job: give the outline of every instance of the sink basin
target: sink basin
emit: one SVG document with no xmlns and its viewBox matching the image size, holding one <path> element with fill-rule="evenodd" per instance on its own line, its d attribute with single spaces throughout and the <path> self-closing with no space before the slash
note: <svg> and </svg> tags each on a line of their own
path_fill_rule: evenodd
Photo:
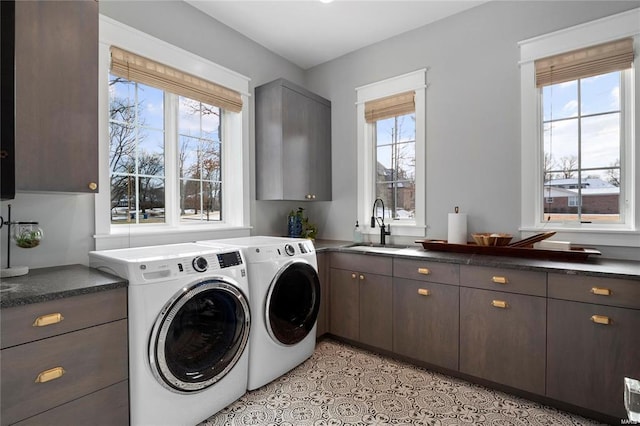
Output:
<svg viewBox="0 0 640 426">
<path fill-rule="evenodd" d="M 357 248 L 359 247 L 368 248 L 366 247 L 381 248 L 400 249 L 409 248 L 413 246 L 406 244 L 388 244 L 382 245 L 378 243 L 354 243 L 354 244 L 347 247 L 352 248 Z"/>
</svg>

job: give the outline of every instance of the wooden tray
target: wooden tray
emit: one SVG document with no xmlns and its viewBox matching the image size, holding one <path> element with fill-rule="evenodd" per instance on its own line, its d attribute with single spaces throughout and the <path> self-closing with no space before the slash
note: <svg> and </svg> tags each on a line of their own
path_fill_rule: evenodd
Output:
<svg viewBox="0 0 640 426">
<path fill-rule="evenodd" d="M 481 246 L 471 242 L 466 244 L 450 244 L 442 240 L 417 240 L 416 243 L 422 244 L 423 248 L 427 250 L 460 253 L 516 257 L 562 261 L 584 261 L 591 255 L 600 255 L 601 253 L 597 250 L 588 248 L 574 247 L 570 250 L 553 250 L 539 249 L 520 247 L 498 246 Z"/>
</svg>

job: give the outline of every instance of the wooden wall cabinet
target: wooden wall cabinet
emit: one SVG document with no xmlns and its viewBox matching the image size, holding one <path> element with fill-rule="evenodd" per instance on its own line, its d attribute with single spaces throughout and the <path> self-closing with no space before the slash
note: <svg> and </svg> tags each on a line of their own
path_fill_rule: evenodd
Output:
<svg viewBox="0 0 640 426">
<path fill-rule="evenodd" d="M 97 422 L 106 425 L 121 425 L 129 423 L 128 373 L 127 288 L 111 290 L 28 305 L 2 309 L 2 347 L 0 351 L 1 391 L 2 395 L 0 419 L 0 425 L 18 424 L 22 425 L 51 424 L 89 424 Z"/>
<path fill-rule="evenodd" d="M 285 200 L 330 201 L 332 196 L 331 161 L 331 102 L 284 79 L 280 79 L 255 88 L 255 108 L 256 160 L 256 196 L 258 200 Z"/>
<path fill-rule="evenodd" d="M 16 6 L 16 56 L 15 60 L 16 108 L 16 189 L 26 191 L 97 192 L 98 172 L 98 1 L 17 1 Z"/>
<path fill-rule="evenodd" d="M 391 258 L 378 256 L 349 254 L 332 254 L 331 259 L 330 318 L 330 333 L 374 347 L 390 351 L 393 345 L 392 338 L 392 280 L 391 276 L 392 266 Z"/>
<path fill-rule="evenodd" d="M 624 377 L 640 379 L 640 287 L 637 282 L 625 280 L 606 278 L 549 274 L 547 377 L 547 396 L 622 419 L 627 416 L 623 403 Z"/>
<path fill-rule="evenodd" d="M 393 282 L 393 352 L 455 371 L 458 367 L 459 305 L 459 265 L 395 258 L 393 262 L 394 277 Z"/>
</svg>

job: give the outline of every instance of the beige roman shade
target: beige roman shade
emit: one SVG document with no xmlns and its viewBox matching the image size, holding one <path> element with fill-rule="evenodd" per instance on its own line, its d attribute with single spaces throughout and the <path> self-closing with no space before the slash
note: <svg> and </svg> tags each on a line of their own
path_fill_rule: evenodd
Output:
<svg viewBox="0 0 640 426">
<path fill-rule="evenodd" d="M 183 96 L 222 108 L 227 111 L 240 112 L 243 105 L 241 96 L 238 92 L 173 68 L 111 45 L 111 73 L 117 76 L 158 88 L 178 95 Z"/>
<path fill-rule="evenodd" d="M 588 47 L 557 55 L 540 59 L 535 61 L 536 85 L 538 87 L 559 83 L 611 72 L 623 70 L 631 67 L 634 59 L 633 44 L 633 38 L 627 38 Z"/>
<path fill-rule="evenodd" d="M 367 123 L 371 123 L 380 120 L 411 113 L 415 111 L 415 104 L 414 100 L 415 92 L 411 91 L 365 102 L 365 119 Z"/>
</svg>

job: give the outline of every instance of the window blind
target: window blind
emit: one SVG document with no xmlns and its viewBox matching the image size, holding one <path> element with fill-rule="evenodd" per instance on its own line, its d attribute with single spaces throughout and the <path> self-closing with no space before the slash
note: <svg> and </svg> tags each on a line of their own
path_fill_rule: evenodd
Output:
<svg viewBox="0 0 640 426">
<path fill-rule="evenodd" d="M 178 95 L 183 96 L 233 112 L 241 112 L 243 104 L 240 93 L 222 86 L 184 72 L 114 46 L 111 46 L 111 73 L 122 78 L 155 87 Z"/>
<path fill-rule="evenodd" d="M 415 104 L 414 100 L 415 92 L 411 91 L 365 102 L 365 119 L 367 123 L 371 123 L 380 120 L 411 113 L 415 111 Z"/>
<path fill-rule="evenodd" d="M 633 38 L 627 38 L 580 49 L 540 59 L 535 61 L 536 85 L 538 87 L 575 80 L 609 72 L 620 71 L 631 67 L 634 59 L 633 44 Z"/>
</svg>

